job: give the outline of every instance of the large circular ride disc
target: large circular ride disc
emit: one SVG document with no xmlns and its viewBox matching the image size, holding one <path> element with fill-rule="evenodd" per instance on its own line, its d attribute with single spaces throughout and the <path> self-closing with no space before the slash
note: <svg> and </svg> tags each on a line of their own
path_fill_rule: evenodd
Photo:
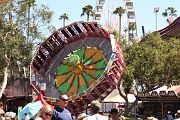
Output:
<svg viewBox="0 0 180 120">
<path fill-rule="evenodd" d="M 64 58 L 63 63 L 59 65 L 56 71 L 56 75 L 55 79 L 56 85 L 57 88 L 60 93 L 65 93 L 69 95 L 70 96 L 76 96 L 77 94 L 81 94 L 85 92 L 91 85 L 91 87 L 95 87 L 99 81 L 98 80 L 99 77 L 103 75 L 108 62 L 102 50 L 100 50 L 94 47 L 92 48 L 88 47 L 84 47 L 82 48 L 72 52 L 71 54 Z"/>
<path fill-rule="evenodd" d="M 114 89 L 115 89 L 119 81 L 124 68 L 124 64 L 121 47 L 116 42 L 113 37 L 110 33 L 94 22 L 75 22 L 75 23 L 60 29 L 54 32 L 45 42 L 41 44 L 31 63 L 31 67 L 35 74 L 42 80 L 46 81 L 46 88 L 45 95 L 49 97 L 59 96 L 59 92 L 61 94 L 68 94 L 70 99 L 68 107 L 74 111 L 81 111 L 87 108 L 87 104 L 94 100 L 102 100 Z"/>
</svg>

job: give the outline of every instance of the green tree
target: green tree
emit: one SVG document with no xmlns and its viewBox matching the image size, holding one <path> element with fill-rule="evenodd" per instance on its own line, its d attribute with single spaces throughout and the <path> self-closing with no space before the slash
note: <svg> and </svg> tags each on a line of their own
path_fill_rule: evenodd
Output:
<svg viewBox="0 0 180 120">
<path fill-rule="evenodd" d="M 28 67 L 32 58 L 32 53 L 34 49 L 35 42 L 40 41 L 40 38 L 44 38 L 43 34 L 42 34 L 44 30 L 49 30 L 51 31 L 51 25 L 49 24 L 52 16 L 52 12 L 45 6 L 43 6 L 39 9 L 36 5 L 34 0 L 25 0 L 21 1 L 19 0 L 11 1 L 11 3 L 4 5 L 0 7 L 0 14 L 1 26 L 2 26 L 0 30 L 0 56 L 1 54 L 0 63 L 1 68 L 0 73 L 0 82 L 1 86 L 0 93 L 0 99 L 1 97 L 3 92 L 6 87 L 7 83 L 16 79 L 28 77 L 29 75 L 29 69 Z M 40 28 L 43 27 L 47 27 L 46 29 L 42 28 L 42 32 Z M 31 8 L 31 13 L 29 18 L 29 12 Z M 47 35 L 47 31 L 46 32 Z"/>
<path fill-rule="evenodd" d="M 125 9 L 124 8 L 120 6 L 121 7 L 116 8 L 113 12 L 113 14 L 118 14 L 119 16 L 119 35 L 121 35 L 121 22 L 122 16 L 125 12 Z"/>
<path fill-rule="evenodd" d="M 162 14 L 164 17 L 168 17 L 167 21 L 169 24 L 173 22 L 173 17 L 177 17 L 177 13 L 176 15 L 177 11 L 177 9 L 176 11 L 174 7 L 169 7 L 166 9 L 165 10 Z"/>
<path fill-rule="evenodd" d="M 68 14 L 64 13 L 58 18 L 61 20 L 63 20 L 63 28 L 65 25 L 65 21 L 68 20 L 69 20 Z"/>
<path fill-rule="evenodd" d="M 171 38 L 167 40 L 166 44 L 165 48 L 166 47 L 165 51 L 166 55 L 164 70 L 165 72 L 165 78 L 163 82 L 168 83 L 166 84 L 179 85 L 180 83 L 180 73 L 179 75 L 180 69 L 180 39 L 172 38 Z M 174 82 L 175 80 L 175 84 Z"/>
<path fill-rule="evenodd" d="M 82 8 L 82 12 L 81 16 L 84 16 L 86 13 L 87 17 L 87 21 L 89 21 L 89 17 L 91 16 L 95 16 L 95 10 L 93 10 L 93 6 L 89 5 L 87 5 Z"/>
<path fill-rule="evenodd" d="M 114 36 L 115 40 L 120 40 L 118 39 L 119 37 L 118 31 L 113 31 L 112 33 Z"/>
<path fill-rule="evenodd" d="M 16 9 L 12 11 L 16 13 L 15 16 L 17 22 L 16 23 L 20 28 L 27 32 L 26 33 L 27 35 L 29 31 L 29 38 L 28 38 L 30 42 L 34 42 L 36 39 L 36 43 L 37 43 L 45 39 L 48 34 L 49 32 L 49 34 L 56 29 L 50 24 L 52 19 L 53 12 L 46 6 L 42 4 L 39 6 L 38 7 L 35 3 L 35 0 L 19 0 L 14 2 L 14 6 Z M 30 15 L 29 13 L 30 10 Z M 38 42 L 37 40 L 38 38 Z"/>
<path fill-rule="evenodd" d="M 130 107 L 128 104 L 127 94 L 132 92 L 133 87 L 133 91 L 140 92 L 148 92 L 153 90 L 164 85 L 168 85 L 173 84 L 174 79 L 175 80 L 179 80 L 180 79 L 180 75 L 178 73 L 180 69 L 179 58 L 180 60 L 180 49 L 179 51 L 180 44 L 180 40 L 178 39 L 173 38 L 169 40 L 162 40 L 159 33 L 153 33 L 151 34 L 150 34 L 145 37 L 145 41 L 139 44 L 134 42 L 133 45 L 124 47 L 124 57 L 126 66 L 125 70 L 122 75 L 121 81 L 122 81 L 119 85 L 119 94 L 125 99 L 126 103 L 124 115 L 127 116 L 132 107 L 137 104 L 137 99 Z M 134 80 L 136 84 L 132 84 L 134 83 Z"/>
</svg>

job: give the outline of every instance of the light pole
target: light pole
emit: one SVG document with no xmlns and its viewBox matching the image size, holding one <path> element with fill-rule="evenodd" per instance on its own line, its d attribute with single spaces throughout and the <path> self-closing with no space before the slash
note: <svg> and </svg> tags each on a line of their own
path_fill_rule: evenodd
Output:
<svg viewBox="0 0 180 120">
<path fill-rule="evenodd" d="M 157 30 L 157 14 L 159 11 L 159 7 L 155 7 L 154 9 L 155 17 L 155 22 L 156 32 Z"/>
</svg>

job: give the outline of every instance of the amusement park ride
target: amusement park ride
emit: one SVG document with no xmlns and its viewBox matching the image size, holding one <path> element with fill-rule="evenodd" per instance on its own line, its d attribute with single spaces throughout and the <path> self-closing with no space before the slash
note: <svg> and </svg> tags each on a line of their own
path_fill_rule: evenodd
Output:
<svg viewBox="0 0 180 120">
<path fill-rule="evenodd" d="M 101 101 L 109 94 L 115 89 L 120 81 L 121 76 L 124 69 L 125 65 L 123 58 L 121 46 L 116 42 L 113 35 L 98 24 L 98 23 L 101 18 L 101 13 L 105 0 L 97 0 L 95 22 L 75 22 L 56 31 L 46 40 L 40 45 L 31 63 L 31 68 L 35 75 L 37 80 L 45 84 L 46 88 L 43 92 L 46 98 L 51 97 L 58 98 L 59 94 L 68 94 L 69 98 L 69 105 L 68 107 L 74 111 L 81 111 L 87 108 L 87 106 L 91 101 L 96 100 Z M 129 25 L 133 22 L 135 15 L 134 11 L 129 11 L 133 8 L 131 0 L 126 0 L 127 13 L 129 20 Z M 52 101 L 49 99 L 50 103 Z"/>
<path fill-rule="evenodd" d="M 120 19 L 114 16 L 116 15 L 113 15 L 113 11 L 118 7 L 122 6 L 125 9 L 127 17 L 126 15 L 126 17 L 122 16 L 123 20 L 124 19 L 126 20 L 122 22 L 125 24 L 123 25 L 126 30 L 128 33 L 127 39 L 130 39 L 128 38 L 132 37 L 132 33 L 130 33 L 128 29 L 130 27 L 128 26 L 135 25 L 136 27 L 136 22 L 135 9 L 134 5 L 133 0 L 116 0 L 112 2 L 112 0 L 97 0 L 95 7 L 95 12 L 96 10 L 94 20 L 99 23 L 102 21 L 102 17 L 103 19 L 106 18 L 108 16 L 107 20 L 105 21 L 112 27 L 117 27 L 118 22 L 116 22 L 116 18 L 118 20 Z M 120 5 L 119 3 L 121 2 L 125 4 L 124 5 Z M 134 36 L 137 36 L 137 27 L 136 30 L 136 35 Z M 107 10 L 108 8 L 108 12 Z M 108 27 L 107 25 L 106 27 Z"/>
<path fill-rule="evenodd" d="M 125 8 L 127 16 L 128 20 L 127 18 L 128 24 L 128 25 L 131 24 L 136 24 L 135 9 L 134 8 L 133 1 L 131 0 L 123 0 L 125 4 Z M 109 1 L 107 0 L 97 0 L 95 8 L 96 14 L 95 13 L 95 18 L 94 18 L 96 22 L 100 22 L 101 19 L 103 15 L 101 14 L 103 14 L 103 10 L 105 5 L 105 2 Z M 115 9 L 116 8 L 112 9 L 115 10 Z M 117 7 L 119 7 L 118 5 Z"/>
</svg>

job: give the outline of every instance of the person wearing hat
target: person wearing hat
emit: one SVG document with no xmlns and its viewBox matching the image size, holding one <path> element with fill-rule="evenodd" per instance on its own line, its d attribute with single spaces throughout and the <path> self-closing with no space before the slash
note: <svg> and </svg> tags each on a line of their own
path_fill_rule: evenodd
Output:
<svg viewBox="0 0 180 120">
<path fill-rule="evenodd" d="M 177 110 L 177 113 L 175 115 L 176 119 L 174 120 L 180 120 L 180 110 Z"/>
<path fill-rule="evenodd" d="M 105 120 L 105 117 L 99 114 L 100 107 L 100 103 L 97 101 L 92 101 L 90 105 L 89 104 L 90 112 L 90 116 L 83 119 L 84 120 Z"/>
<path fill-rule="evenodd" d="M 110 116 L 112 119 L 113 120 L 119 120 L 118 111 L 116 108 L 112 108 L 110 112 Z"/>
</svg>

